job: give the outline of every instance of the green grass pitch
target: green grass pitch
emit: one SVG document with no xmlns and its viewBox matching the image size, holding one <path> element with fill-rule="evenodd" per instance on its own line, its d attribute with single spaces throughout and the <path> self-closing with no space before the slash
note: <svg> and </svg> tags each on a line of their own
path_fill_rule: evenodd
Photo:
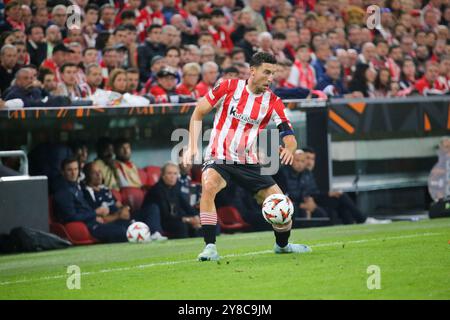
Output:
<svg viewBox="0 0 450 320">
<path fill-rule="evenodd" d="M 0 256 L 0 299 L 252 299 L 450 299 L 450 218 L 415 222 L 398 222 L 387 225 L 357 225 L 307 229 L 296 229 L 292 231 L 291 241 L 311 245 L 313 253 L 297 255 L 290 254 L 276 255 L 272 253 L 274 238 L 272 232 L 249 233 L 219 236 L 217 243 L 222 258 L 220 262 L 198 262 L 194 259 L 204 246 L 201 238 L 169 241 L 165 243 L 96 245 L 36 253 Z M 78 265 L 81 271 L 80 289 L 68 289 L 67 283 L 71 276 L 67 271 L 69 265 Z M 374 278 L 379 275 L 380 289 L 369 289 L 367 284 L 374 284 Z M 379 274 L 373 274 L 369 266 L 379 266 Z"/>
</svg>

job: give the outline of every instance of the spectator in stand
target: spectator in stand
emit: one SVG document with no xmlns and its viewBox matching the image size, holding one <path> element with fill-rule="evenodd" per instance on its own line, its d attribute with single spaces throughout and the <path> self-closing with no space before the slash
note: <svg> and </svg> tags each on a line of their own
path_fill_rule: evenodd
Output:
<svg viewBox="0 0 450 320">
<path fill-rule="evenodd" d="M 354 49 L 359 53 L 361 50 L 361 46 L 364 39 L 362 39 L 361 32 L 361 27 L 357 25 L 351 25 L 347 28 L 348 36 L 349 48 Z"/>
<path fill-rule="evenodd" d="M 98 34 L 98 30 L 96 25 L 99 17 L 99 13 L 100 9 L 95 3 L 90 3 L 84 8 L 85 15 L 85 19 L 83 24 L 82 31 L 85 43 L 86 43 L 86 47 L 95 47 L 96 41 Z"/>
<path fill-rule="evenodd" d="M 121 221 L 126 226 L 131 223 L 131 219 L 143 222 L 148 225 L 151 231 L 151 240 L 162 241 L 167 240 L 167 237 L 163 237 L 161 234 L 162 230 L 160 220 L 160 216 L 154 212 L 142 209 L 137 212 L 131 212 L 129 206 L 124 205 L 115 199 L 110 189 L 102 184 L 103 178 L 101 168 L 94 162 L 87 163 L 83 171 L 85 175 L 85 183 L 83 186 L 84 197 L 95 212 L 97 216 L 97 221 L 105 223 L 111 223 L 117 221 Z"/>
<path fill-rule="evenodd" d="M 89 156 L 89 152 L 88 147 L 85 141 L 78 140 L 74 140 L 76 141 L 73 141 L 68 144 L 72 152 L 74 157 L 78 160 L 79 164 L 80 172 L 79 180 L 80 182 L 84 180 L 85 179 L 85 175 L 83 171 L 84 168 Z"/>
<path fill-rule="evenodd" d="M 140 93 L 148 93 L 153 86 L 157 83 L 157 75 L 160 70 L 165 66 L 165 58 L 161 56 L 157 55 L 152 58 L 151 63 L 151 71 L 150 76 L 146 82 L 143 91 Z"/>
<path fill-rule="evenodd" d="M 168 24 L 161 27 L 161 42 L 166 48 L 173 47 L 177 47 L 177 49 L 180 45 L 180 33 L 174 25 Z"/>
<path fill-rule="evenodd" d="M 373 60 L 375 59 L 376 55 L 376 49 L 375 45 L 371 42 L 365 42 L 362 47 L 361 54 L 359 54 L 357 62 L 358 63 L 368 64 L 372 69 L 374 67 Z"/>
<path fill-rule="evenodd" d="M 5 90 L 9 87 L 14 78 L 16 73 L 19 69 L 19 67 L 17 64 L 17 50 L 15 46 L 7 44 L 1 48 L 0 53 L 0 94 L 4 97 Z"/>
<path fill-rule="evenodd" d="M 83 50 L 82 56 L 83 56 L 82 60 L 83 70 L 86 70 L 86 67 L 91 64 L 97 64 L 98 66 L 98 57 L 99 53 L 97 49 L 94 47 L 88 47 Z"/>
<path fill-rule="evenodd" d="M 53 49 L 51 58 L 46 59 L 42 64 L 41 67 L 43 67 L 47 68 L 51 70 L 55 73 L 57 80 L 58 83 L 63 82 L 61 74 L 60 69 L 63 65 L 65 63 L 70 60 L 69 59 L 69 54 L 73 53 L 73 50 L 69 48 L 65 45 L 62 43 L 58 43 L 60 44 L 55 45 Z"/>
<path fill-rule="evenodd" d="M 326 41 L 323 40 L 322 39 L 314 49 L 315 54 L 316 58 L 311 64 L 315 71 L 316 79 L 317 82 L 320 82 L 325 75 L 326 74 L 326 70 L 325 65 L 327 61 L 332 55 L 331 56 L 331 51 L 329 45 Z"/>
<path fill-rule="evenodd" d="M 116 176 L 116 171 L 114 161 L 114 143 L 110 138 L 106 137 L 102 137 L 98 139 L 96 146 L 97 158 L 95 159 L 95 163 L 100 169 L 103 179 L 102 183 L 110 189 L 119 190 L 119 185 Z"/>
<path fill-rule="evenodd" d="M 351 95 L 341 79 L 341 69 L 339 61 L 334 57 L 332 57 L 327 60 L 325 67 L 326 69 L 326 73 L 318 83 L 315 89 L 323 91 L 327 95 L 333 97 L 362 97 L 363 95 L 360 91 L 355 91 Z"/>
<path fill-rule="evenodd" d="M 92 63 L 86 66 L 85 71 L 86 69 L 86 83 L 80 85 L 82 91 L 84 96 L 89 99 L 94 100 L 94 95 L 102 93 L 102 94 L 106 94 L 106 91 L 101 89 L 102 83 L 103 83 L 102 68 L 97 64 Z"/>
<path fill-rule="evenodd" d="M 344 224 L 362 223 L 371 224 L 383 224 L 390 223 L 392 220 L 380 220 L 368 217 L 363 213 L 359 209 L 348 195 L 340 191 L 328 191 L 328 193 L 320 192 L 314 177 L 313 172 L 315 165 L 316 153 L 312 148 L 307 147 L 302 149 L 306 158 L 305 160 L 306 170 L 305 174 L 309 176 L 309 180 L 310 184 L 308 186 L 310 189 L 309 193 L 313 194 L 314 199 L 318 205 L 326 210 L 332 219 L 332 224 L 336 224 L 340 222 Z"/>
<path fill-rule="evenodd" d="M 116 140 L 114 144 L 114 150 L 116 157 L 114 164 L 115 168 L 115 172 L 117 179 L 118 184 L 120 188 L 125 187 L 132 187 L 141 188 L 143 185 L 139 175 L 138 169 L 136 165 L 131 161 L 131 157 L 132 153 L 131 144 L 129 140 L 122 138 Z"/>
<path fill-rule="evenodd" d="M 372 59 L 374 68 L 377 70 L 382 67 L 386 67 L 388 66 L 387 62 L 387 58 L 389 50 L 389 48 L 388 44 L 384 39 L 377 41 L 376 46 L 376 54 L 374 59 L 373 60 Z"/>
<path fill-rule="evenodd" d="M 419 94 L 424 96 L 435 95 L 441 95 L 446 94 L 449 90 L 445 83 L 439 82 L 439 63 L 432 61 L 427 61 L 426 66 L 425 73 L 423 77 L 416 81 L 415 87 Z"/>
<path fill-rule="evenodd" d="M 161 177 L 158 183 L 149 190 L 146 195 L 144 200 L 143 207 L 150 212 L 155 212 L 160 215 L 162 228 L 169 238 L 185 238 L 189 236 L 199 236 L 201 227 L 200 220 L 198 213 L 185 199 L 181 191 L 178 181 L 179 169 L 177 164 L 169 162 L 162 167 L 161 173 Z"/>
<path fill-rule="evenodd" d="M 175 70 L 169 67 L 163 67 L 157 74 L 157 84 L 150 89 L 150 93 L 154 96 L 157 103 L 178 102 L 178 96 L 176 90 L 177 79 Z"/>
<path fill-rule="evenodd" d="M 313 197 L 316 194 L 311 194 L 310 184 L 312 183 L 311 178 L 306 167 L 306 154 L 301 150 L 297 150 L 294 154 L 294 159 L 292 165 L 286 166 L 282 166 L 275 177 L 274 177 L 280 187 L 287 196 L 292 200 L 294 207 L 294 218 L 298 218 L 311 219 L 312 217 L 317 218 L 327 218 L 329 216 L 325 210 L 317 205 Z"/>
<path fill-rule="evenodd" d="M 245 63 L 246 61 L 245 51 L 241 48 L 239 47 L 235 47 L 232 51 L 230 57 L 231 57 L 231 61 L 233 64 L 238 63 Z"/>
<path fill-rule="evenodd" d="M 68 16 L 67 17 L 68 10 L 66 6 L 64 5 L 59 4 L 55 6 L 54 6 L 51 12 L 51 16 L 50 20 L 57 26 L 58 26 L 61 32 L 62 36 L 62 38 L 66 38 L 68 30 L 67 31 L 66 24 L 67 20 Z"/>
<path fill-rule="evenodd" d="M 230 37 L 230 33 L 227 30 L 225 26 L 226 20 L 224 12 L 220 9 L 213 9 L 211 13 L 211 24 L 209 30 L 210 33 L 213 37 L 216 47 L 220 53 L 230 53 L 234 46 L 232 41 Z"/>
<path fill-rule="evenodd" d="M 34 7 L 32 7 L 33 20 L 33 24 L 34 23 L 43 27 L 46 28 L 49 26 L 49 16 L 47 7 L 43 6 L 45 7 L 38 7 L 40 8 Z"/>
<path fill-rule="evenodd" d="M 47 44 L 44 40 L 44 27 L 34 24 L 27 28 L 27 50 L 30 55 L 30 63 L 31 63 L 39 67 L 43 61 L 47 58 Z"/>
<path fill-rule="evenodd" d="M 5 20 L 0 25 L 0 34 L 7 31 L 11 31 L 15 29 L 19 29 L 20 30 L 25 31 L 25 25 L 22 19 L 21 2 L 14 0 L 8 2 L 5 7 Z"/>
<path fill-rule="evenodd" d="M 182 73 L 180 67 L 180 59 L 181 53 L 179 48 L 177 47 L 168 47 L 166 52 L 165 55 L 165 60 L 166 64 L 174 70 L 176 71 L 177 75 L 177 82 L 178 84 L 181 80 L 181 75 Z"/>
<path fill-rule="evenodd" d="M 223 70 L 223 75 L 221 79 L 224 80 L 230 79 L 234 79 L 239 78 L 239 70 L 235 67 L 231 66 Z"/>
<path fill-rule="evenodd" d="M 26 43 L 21 41 L 15 41 L 11 44 L 14 45 L 16 47 L 17 51 L 17 65 L 21 67 L 23 67 L 30 64 L 30 57 L 27 51 L 26 47 Z"/>
<path fill-rule="evenodd" d="M 52 95 L 54 96 L 61 95 L 57 88 L 57 84 L 55 75 L 50 69 L 44 68 L 40 68 L 38 76 L 38 80 L 42 83 L 42 87 L 43 95 L 45 96 Z"/>
<path fill-rule="evenodd" d="M 150 70 L 152 58 L 157 55 L 161 56 L 165 56 L 166 46 L 162 43 L 161 36 L 161 32 L 162 28 L 161 25 L 154 25 L 156 24 L 150 26 L 147 30 L 147 37 L 144 43 L 138 47 L 138 64 L 140 72 L 141 81 L 144 83 L 148 80 L 151 74 L 151 70 Z"/>
<path fill-rule="evenodd" d="M 182 73 L 183 74 L 182 81 L 176 88 L 176 94 L 190 96 L 195 99 L 201 98 L 196 89 L 196 86 L 200 78 L 201 70 L 199 63 L 195 63 L 191 62 L 193 63 L 188 63 L 183 66 Z"/>
<path fill-rule="evenodd" d="M 361 63 L 356 66 L 356 69 L 353 75 L 348 87 L 350 92 L 361 92 L 364 97 L 374 97 L 375 91 L 374 83 L 377 75 L 376 71 L 367 64 Z"/>
<path fill-rule="evenodd" d="M 289 82 L 290 75 L 293 68 L 293 66 L 292 62 L 288 59 L 281 60 L 283 61 L 278 62 L 278 67 L 273 80 L 272 85 L 273 88 L 287 88 L 300 87 L 300 85 L 294 85 Z"/>
<path fill-rule="evenodd" d="M 271 49 L 273 53 L 277 60 L 278 61 L 282 61 L 286 59 L 288 58 L 284 52 L 284 48 L 286 47 L 287 41 L 286 35 L 283 33 L 274 33 L 273 36 L 272 46 Z"/>
<path fill-rule="evenodd" d="M 213 62 L 216 60 L 216 54 L 214 49 L 213 46 L 207 44 L 200 46 L 200 63 L 203 64 L 210 61 Z"/>
<path fill-rule="evenodd" d="M 410 95 L 413 91 L 415 89 L 416 77 L 416 67 L 414 63 L 414 60 L 410 57 L 405 57 L 401 68 L 401 72 L 399 85 L 400 93 L 399 91 L 399 96 L 403 96 Z"/>
<path fill-rule="evenodd" d="M 16 106 L 26 107 L 59 106 L 63 106 L 70 105 L 70 99 L 63 97 L 53 97 L 49 96 L 47 100 L 43 100 L 43 94 L 41 89 L 33 85 L 34 78 L 33 77 L 33 69 L 26 67 L 21 69 L 16 73 L 15 84 L 9 89 L 7 94 L 5 98 L 6 101 L 19 99 L 22 101 Z"/>
<path fill-rule="evenodd" d="M 58 84 L 58 91 L 60 95 L 68 97 L 72 100 L 77 100 L 81 99 L 85 97 L 81 88 L 78 84 L 77 78 L 78 68 L 76 64 L 69 62 L 63 64 L 60 69 L 61 78 L 62 82 Z"/>
<path fill-rule="evenodd" d="M 49 26 L 48 26 L 45 33 L 46 35 L 45 40 L 46 38 L 47 46 L 47 53 L 46 58 L 48 59 L 52 57 L 52 54 L 54 49 L 58 44 L 62 43 L 63 38 L 61 32 L 60 28 L 56 25 L 51 25 Z"/>
<path fill-rule="evenodd" d="M 392 96 L 391 89 L 391 81 L 392 83 L 391 76 L 388 68 L 380 68 L 376 77 L 374 85 L 375 85 L 375 89 L 374 96 L 377 97 L 387 97 Z"/>
<path fill-rule="evenodd" d="M 218 65 L 214 62 L 209 61 L 209 62 L 204 63 L 202 66 L 202 80 L 197 84 L 196 89 L 198 92 L 199 96 L 203 96 L 206 95 L 209 90 L 213 88 L 218 78 L 219 74 L 219 69 Z"/>
<path fill-rule="evenodd" d="M 116 13 L 114 6 L 108 3 L 105 4 L 100 7 L 100 20 L 97 25 L 97 28 L 98 32 L 106 31 L 112 33 L 114 30 L 114 21 Z"/>
<path fill-rule="evenodd" d="M 254 53 L 256 53 L 258 46 L 258 34 L 256 28 L 252 27 L 249 27 L 244 30 L 244 35 L 242 40 L 235 44 L 236 46 L 241 48 L 244 50 L 245 56 L 246 61 L 249 62 Z"/>
<path fill-rule="evenodd" d="M 446 84 L 449 89 L 450 89 L 450 54 L 446 55 L 441 58 L 440 67 L 440 73 L 439 82 Z"/>
<path fill-rule="evenodd" d="M 127 91 L 127 80 L 126 73 L 125 69 L 117 68 L 111 71 L 108 82 L 108 89 L 115 92 L 122 94 L 125 94 Z"/>
<path fill-rule="evenodd" d="M 128 92 L 134 95 L 138 95 L 142 88 L 141 87 L 139 79 L 139 69 L 135 68 L 130 68 L 126 70 L 126 72 L 127 92 Z"/>
<path fill-rule="evenodd" d="M 289 84 L 295 87 L 303 87 L 312 90 L 317 85 L 315 69 L 309 64 L 310 59 L 310 50 L 309 46 L 305 45 L 300 45 L 296 52 L 296 58 L 292 66 L 288 81 Z"/>
<path fill-rule="evenodd" d="M 399 46 L 395 45 L 394 45 L 390 47 L 389 52 L 389 57 L 387 60 L 387 66 L 385 66 L 389 69 L 391 77 L 393 80 L 397 81 L 399 80 L 401 71 L 400 66 L 403 60 L 403 54 L 402 50 Z"/>
<path fill-rule="evenodd" d="M 258 35 L 258 51 L 261 52 L 266 52 L 272 54 L 273 54 L 272 47 L 273 37 L 271 33 L 267 32 L 263 32 Z"/>
<path fill-rule="evenodd" d="M 77 158 L 66 158 L 62 163 L 61 168 L 62 174 L 64 178 L 54 196 L 56 218 L 62 223 L 66 223 L 78 221 L 85 223 L 90 233 L 93 237 L 101 242 L 127 242 L 126 232 L 129 222 L 121 219 L 107 223 L 102 216 L 97 216 L 96 212 L 89 204 L 85 197 L 78 180 L 80 171 Z M 99 210 L 99 214 L 105 213 Z"/>
</svg>

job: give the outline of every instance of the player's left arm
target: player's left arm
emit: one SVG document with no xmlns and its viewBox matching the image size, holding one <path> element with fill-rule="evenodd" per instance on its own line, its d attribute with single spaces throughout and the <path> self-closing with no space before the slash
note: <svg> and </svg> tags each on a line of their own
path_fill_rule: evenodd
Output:
<svg viewBox="0 0 450 320">
<path fill-rule="evenodd" d="M 286 116 L 284 110 L 285 107 L 280 98 L 278 98 L 275 104 L 273 115 L 273 119 L 275 122 L 280 133 L 284 146 L 280 146 L 280 160 L 283 165 L 291 165 L 293 161 L 294 153 L 297 148 L 297 142 L 294 133 L 292 125 L 289 120 Z"/>
</svg>

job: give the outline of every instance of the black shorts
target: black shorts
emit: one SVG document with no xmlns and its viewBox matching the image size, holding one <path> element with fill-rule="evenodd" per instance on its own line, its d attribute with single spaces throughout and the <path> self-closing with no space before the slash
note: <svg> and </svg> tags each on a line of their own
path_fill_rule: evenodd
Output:
<svg viewBox="0 0 450 320">
<path fill-rule="evenodd" d="M 225 180 L 229 184 L 230 180 L 235 181 L 238 185 L 255 194 L 262 189 L 268 188 L 276 184 L 272 176 L 268 175 L 261 175 L 261 166 L 258 164 L 237 164 L 215 163 L 213 159 L 209 161 L 206 161 L 203 165 L 202 171 L 204 171 L 208 168 L 212 168 L 218 172 Z"/>
</svg>

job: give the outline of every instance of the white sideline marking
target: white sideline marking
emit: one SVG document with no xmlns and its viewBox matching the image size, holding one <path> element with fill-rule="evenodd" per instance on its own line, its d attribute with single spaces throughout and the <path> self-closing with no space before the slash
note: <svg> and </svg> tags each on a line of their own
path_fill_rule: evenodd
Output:
<svg viewBox="0 0 450 320">
<path fill-rule="evenodd" d="M 415 234 L 400 236 L 365 239 L 326 243 L 321 243 L 309 246 L 311 247 L 320 247 L 335 246 L 345 244 L 355 244 L 364 243 L 372 241 L 389 240 L 413 238 L 419 237 L 440 235 L 443 233 L 425 233 L 421 234 Z M 98 271 L 86 272 L 81 273 L 82 276 L 104 273 L 127 271 L 138 269 L 143 269 L 158 266 L 173 265 L 185 263 L 190 263 L 197 260 L 190 259 L 190 260 L 159 262 L 129 267 L 118 268 L 104 269 Z M 25 279 L 13 281 L 0 282 L 0 286 L 32 282 L 37 281 L 42 281 L 60 279 L 66 278 L 68 276 L 64 274 L 65 275 L 48 276 L 32 279 Z M 220 258 L 239 257 L 272 253 L 272 250 L 262 250 L 264 251 L 249 252 L 241 254 L 230 254 L 222 256 Z"/>
</svg>

